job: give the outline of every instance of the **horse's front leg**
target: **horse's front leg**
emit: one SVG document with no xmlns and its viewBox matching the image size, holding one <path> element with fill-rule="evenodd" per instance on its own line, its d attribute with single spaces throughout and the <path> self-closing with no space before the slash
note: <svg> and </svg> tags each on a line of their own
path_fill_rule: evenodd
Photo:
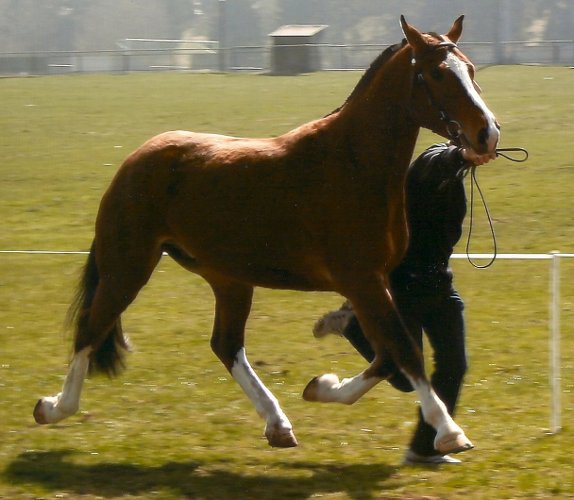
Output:
<svg viewBox="0 0 574 500">
<path fill-rule="evenodd" d="M 275 447 L 293 447 L 298 445 L 297 441 L 293 432 L 291 423 L 281 408 L 278 401 L 275 397 L 267 388 L 259 378 L 250 365 L 247 359 L 244 348 L 241 348 L 235 356 L 231 370 L 232 375 L 242 388 L 254 405 L 259 415 L 266 421 L 265 434 L 270 446 Z"/>
<path fill-rule="evenodd" d="M 345 290 L 347 297 L 351 300 L 361 326 L 375 353 L 375 358 L 369 367 L 357 376 L 340 380 L 335 374 L 328 374 L 317 377 L 310 382 L 303 393 L 305 399 L 311 401 L 354 403 L 379 382 L 392 374 L 385 369 L 384 360 L 389 354 L 395 363 L 409 380 L 419 396 L 423 419 L 437 430 L 434 446 L 441 453 L 455 453 L 474 447 L 462 430 L 453 420 L 449 414 L 446 407 L 433 390 L 425 374 L 422 353 L 406 329 L 398 313 L 388 286 L 383 278 L 373 275 L 356 281 L 361 287 L 352 286 Z"/>
<path fill-rule="evenodd" d="M 253 291 L 252 287 L 236 283 L 211 283 L 216 299 L 216 310 L 213 334 L 211 342 L 212 349 L 238 383 L 255 407 L 258 414 L 266 421 L 265 434 L 269 444 L 274 447 L 294 447 L 298 444 L 292 429 L 292 425 L 280 406 L 278 401 L 275 397 L 263 383 L 252 368 L 247 358 L 244 346 L 244 330 L 246 321 L 250 311 Z"/>
</svg>

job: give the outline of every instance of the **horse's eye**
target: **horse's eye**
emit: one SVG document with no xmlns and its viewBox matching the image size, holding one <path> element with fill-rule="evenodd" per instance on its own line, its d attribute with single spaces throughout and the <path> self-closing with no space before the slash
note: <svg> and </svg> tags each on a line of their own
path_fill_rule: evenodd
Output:
<svg viewBox="0 0 574 500">
<path fill-rule="evenodd" d="M 442 80 L 443 76 L 442 71 L 441 73 L 440 69 L 435 67 L 436 68 L 431 69 L 430 72 L 431 77 L 435 80 L 438 81 Z"/>
</svg>

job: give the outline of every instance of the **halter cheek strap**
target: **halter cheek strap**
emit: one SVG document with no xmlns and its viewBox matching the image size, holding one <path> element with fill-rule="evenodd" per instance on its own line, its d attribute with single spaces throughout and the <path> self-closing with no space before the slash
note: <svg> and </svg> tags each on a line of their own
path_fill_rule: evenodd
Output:
<svg viewBox="0 0 574 500">
<path fill-rule="evenodd" d="M 416 75 L 416 80 L 422 87 L 424 89 L 430 104 L 438 110 L 440 120 L 444 123 L 448 135 L 451 140 L 457 141 L 462 136 L 462 127 L 459 122 L 451 118 L 444 108 L 435 100 L 428 85 L 423 76 L 419 71 Z"/>
<path fill-rule="evenodd" d="M 462 128 L 459 122 L 451 118 L 443 107 L 435 100 L 429 87 L 424 78 L 422 72 L 418 71 L 415 75 L 416 80 L 423 88 L 427 96 L 429 103 L 438 110 L 440 120 L 444 122 L 447 133 L 451 140 L 456 141 L 462 136 Z M 456 44 L 450 41 L 445 40 L 429 48 L 433 51 L 442 48 L 450 49 L 457 48 Z M 416 59 L 414 56 L 410 64 L 416 65 Z"/>
</svg>

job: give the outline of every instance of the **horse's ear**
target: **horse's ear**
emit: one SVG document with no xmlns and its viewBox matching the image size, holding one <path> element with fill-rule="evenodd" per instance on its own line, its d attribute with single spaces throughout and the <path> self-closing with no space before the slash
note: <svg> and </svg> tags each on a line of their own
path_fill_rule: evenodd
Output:
<svg viewBox="0 0 574 500">
<path fill-rule="evenodd" d="M 463 23 L 464 15 L 462 15 L 455 20 L 450 30 L 446 35 L 451 42 L 457 43 L 461 36 L 463 27 Z"/>
<path fill-rule="evenodd" d="M 403 14 L 400 19 L 402 29 L 405 36 L 408 42 L 415 52 L 421 52 L 427 47 L 427 43 L 421 33 L 415 28 L 407 23 Z"/>
</svg>

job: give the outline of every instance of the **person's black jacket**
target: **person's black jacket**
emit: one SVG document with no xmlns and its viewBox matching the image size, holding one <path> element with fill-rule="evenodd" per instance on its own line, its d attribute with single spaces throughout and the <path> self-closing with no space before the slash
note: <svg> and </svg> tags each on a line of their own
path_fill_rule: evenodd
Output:
<svg viewBox="0 0 574 500">
<path fill-rule="evenodd" d="M 393 288 L 399 288 L 413 292 L 437 291 L 437 288 L 446 290 L 450 289 L 452 278 L 449 263 L 454 247 L 461 237 L 463 220 L 466 213 L 466 197 L 463 178 L 468 164 L 463 158 L 458 147 L 446 144 L 435 144 L 423 152 L 410 166 L 407 174 L 406 185 L 407 215 L 409 231 L 409 242 L 407 251 L 401 263 L 391 274 Z"/>
</svg>

